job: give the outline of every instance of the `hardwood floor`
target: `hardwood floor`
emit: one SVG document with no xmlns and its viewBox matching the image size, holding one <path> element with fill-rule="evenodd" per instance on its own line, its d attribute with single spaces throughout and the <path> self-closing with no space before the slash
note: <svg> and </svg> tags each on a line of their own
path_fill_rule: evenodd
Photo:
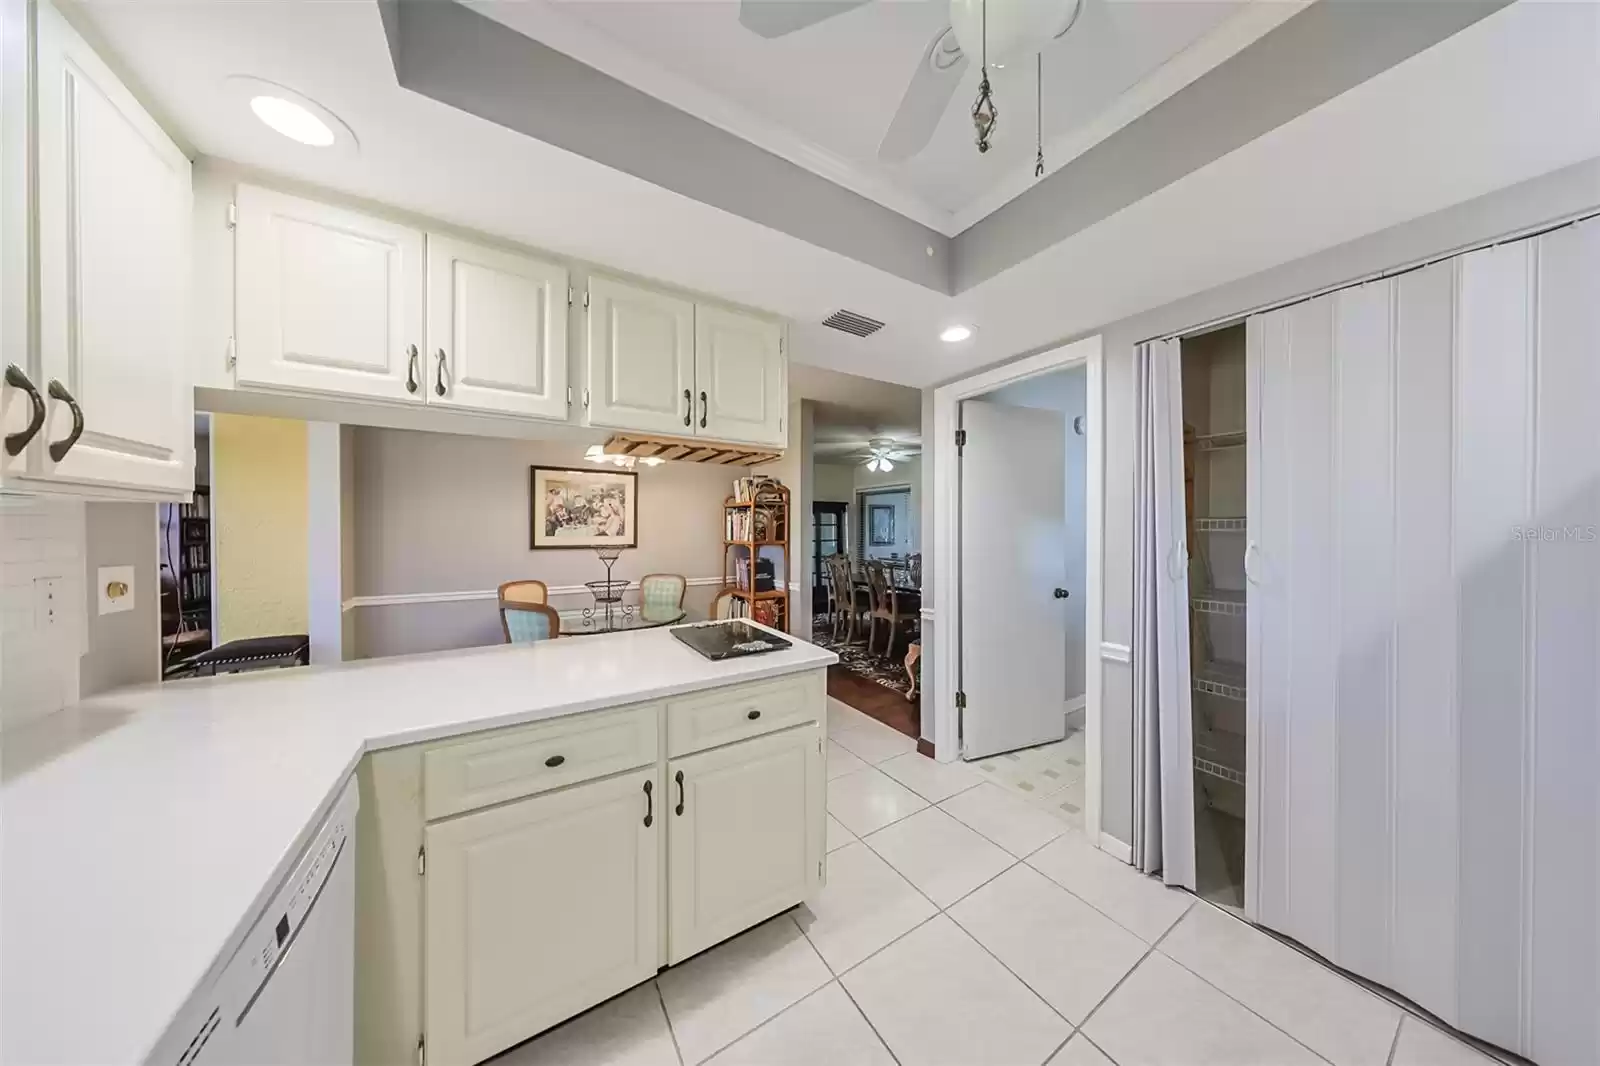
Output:
<svg viewBox="0 0 1600 1066">
<path fill-rule="evenodd" d="M 856 674 L 843 665 L 838 664 L 828 667 L 827 694 L 915 739 L 920 739 L 920 698 L 908 701 L 902 693 Z"/>
</svg>

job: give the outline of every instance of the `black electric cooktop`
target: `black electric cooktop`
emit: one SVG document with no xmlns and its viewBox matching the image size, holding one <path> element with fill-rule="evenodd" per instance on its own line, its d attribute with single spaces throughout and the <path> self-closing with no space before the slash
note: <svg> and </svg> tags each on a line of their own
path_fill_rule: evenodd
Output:
<svg viewBox="0 0 1600 1066">
<path fill-rule="evenodd" d="M 742 621 L 729 620 L 674 627 L 671 631 L 676 638 L 708 659 L 719 660 L 777 650 L 791 645 L 790 641 Z"/>
</svg>

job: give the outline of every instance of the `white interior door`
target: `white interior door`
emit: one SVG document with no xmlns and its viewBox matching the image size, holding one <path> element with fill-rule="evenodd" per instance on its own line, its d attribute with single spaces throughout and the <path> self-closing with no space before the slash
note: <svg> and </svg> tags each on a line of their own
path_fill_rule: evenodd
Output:
<svg viewBox="0 0 1600 1066">
<path fill-rule="evenodd" d="M 46 478 L 184 493 L 193 487 L 193 437 L 187 315 L 191 188 L 190 163 L 93 51 L 48 3 L 38 8 L 40 349 L 44 380 L 34 382 L 47 397 L 49 415 L 35 448 L 66 443 L 74 432 L 73 400 L 81 413 L 81 434 L 58 461 L 46 451 L 43 468 Z"/>
<path fill-rule="evenodd" d="M 1055 595 L 1066 583 L 1065 476 L 1066 420 L 1057 412 L 968 400 L 961 404 L 961 424 L 966 433 L 960 472 L 961 550 L 960 631 L 965 708 L 962 714 L 963 757 L 971 759 L 1061 739 L 1065 736 L 1065 660 L 1067 644 L 1067 603 Z"/>
<path fill-rule="evenodd" d="M 420 231 L 371 216 L 242 184 L 237 189 L 236 267 L 237 379 L 240 383 L 343 394 L 370 399 L 423 403 L 421 346 L 424 342 L 424 237 Z"/>
<path fill-rule="evenodd" d="M 568 273 L 564 267 L 526 256 L 430 234 L 427 238 L 427 403 L 434 405 L 560 420 L 567 417 L 567 339 Z"/>
<path fill-rule="evenodd" d="M 470 1066 L 655 974 L 659 963 L 659 822 L 663 812 L 654 766 L 630 773 L 434 823 L 426 827 L 425 958 L 424 984 L 428 1061 L 443 1066 Z"/>
<path fill-rule="evenodd" d="M 706 305 L 696 305 L 696 406 L 695 434 L 723 440 L 782 445 L 786 442 L 784 420 L 785 404 L 781 325 L 755 316 Z"/>
<path fill-rule="evenodd" d="M 589 282 L 587 362 L 589 388 L 587 424 L 597 426 L 685 436 L 694 435 L 700 408 L 694 392 L 694 306 L 690 301 L 595 275 Z"/>
</svg>

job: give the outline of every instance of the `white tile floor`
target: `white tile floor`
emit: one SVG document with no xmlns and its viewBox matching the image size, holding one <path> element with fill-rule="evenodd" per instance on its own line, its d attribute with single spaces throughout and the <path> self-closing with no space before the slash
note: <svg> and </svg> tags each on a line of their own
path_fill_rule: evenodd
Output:
<svg viewBox="0 0 1600 1066">
<path fill-rule="evenodd" d="M 896 1066 L 1297 1066 L 1494 1066 L 1478 1052 L 1239 921 L 1141 874 L 1088 845 L 1071 811 L 1007 786 L 992 772 L 923 762 L 866 716 L 836 703 L 830 706 L 829 883 L 817 901 L 774 919 L 499 1057 L 495 1066 Z"/>
</svg>

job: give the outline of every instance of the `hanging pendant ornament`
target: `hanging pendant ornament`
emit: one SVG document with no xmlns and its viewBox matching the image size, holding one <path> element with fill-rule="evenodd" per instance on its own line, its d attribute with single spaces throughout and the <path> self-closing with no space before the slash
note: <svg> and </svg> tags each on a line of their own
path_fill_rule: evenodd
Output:
<svg viewBox="0 0 1600 1066">
<path fill-rule="evenodd" d="M 1042 52 L 1036 56 L 1036 155 L 1035 178 L 1042 178 L 1045 170 L 1042 149 Z"/>
<path fill-rule="evenodd" d="M 980 153 L 987 153 L 990 146 L 989 140 L 998 118 L 987 73 L 987 25 L 986 16 L 987 0 L 982 0 L 981 16 L 982 20 L 981 77 L 978 96 L 971 110 L 971 114 L 976 134 L 976 144 Z"/>
</svg>

